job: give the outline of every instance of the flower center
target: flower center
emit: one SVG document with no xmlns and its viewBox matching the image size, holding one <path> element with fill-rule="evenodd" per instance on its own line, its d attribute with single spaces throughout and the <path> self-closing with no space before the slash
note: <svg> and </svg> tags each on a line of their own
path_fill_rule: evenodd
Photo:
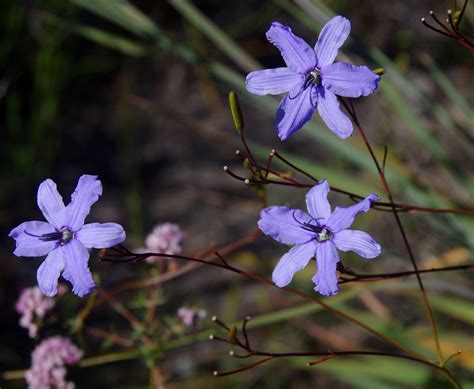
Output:
<svg viewBox="0 0 474 389">
<path fill-rule="evenodd" d="M 317 85 L 320 81 L 321 80 L 320 73 L 319 69 L 315 68 L 306 74 L 303 88 L 304 90 L 308 88 L 311 85 Z"/>
<path fill-rule="evenodd" d="M 322 242 L 330 240 L 332 238 L 332 234 L 330 230 L 326 228 L 324 228 L 318 233 L 317 238 L 318 242 Z"/>
<path fill-rule="evenodd" d="M 36 235 L 29 233 L 26 230 L 25 233 L 31 236 L 35 237 L 44 242 L 54 241 L 58 241 L 61 245 L 64 245 L 70 241 L 74 237 L 74 233 L 69 230 L 68 228 L 65 228 L 60 231 L 58 231 L 41 235 Z"/>
<path fill-rule="evenodd" d="M 72 239 L 74 235 L 71 231 L 66 228 L 66 229 L 60 232 L 62 233 L 61 238 L 61 244 L 63 245 L 67 243 Z"/>
</svg>

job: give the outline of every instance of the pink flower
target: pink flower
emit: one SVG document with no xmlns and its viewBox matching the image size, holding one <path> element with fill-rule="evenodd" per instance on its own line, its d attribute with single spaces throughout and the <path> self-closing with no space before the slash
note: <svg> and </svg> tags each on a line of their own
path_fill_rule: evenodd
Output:
<svg viewBox="0 0 474 389">
<path fill-rule="evenodd" d="M 35 287 L 26 288 L 21 291 L 19 298 L 16 304 L 16 310 L 21 316 L 19 323 L 21 327 L 28 329 L 28 333 L 31 338 L 36 336 L 38 329 L 38 322 L 45 316 L 46 312 L 50 310 L 55 306 L 55 300 L 43 294 L 39 288 L 35 286 Z"/>
<path fill-rule="evenodd" d="M 50 388 L 65 389 L 74 389 L 74 383 L 66 381 L 66 365 L 71 365 L 76 363 L 83 357 L 83 352 L 67 338 L 58 336 L 46 339 L 39 344 L 32 353 L 32 365 L 30 370 L 28 370 L 25 376 L 29 389 L 46 389 Z"/>
<path fill-rule="evenodd" d="M 178 225 L 171 223 L 164 223 L 162 224 L 158 224 L 146 238 L 145 243 L 147 250 L 163 254 L 175 255 L 180 253 L 182 249 L 182 242 L 185 235 Z M 153 263 L 157 261 L 157 257 L 150 257 L 146 259 L 148 263 Z"/>
<path fill-rule="evenodd" d="M 197 309 L 185 307 L 184 306 L 178 309 L 177 314 L 183 324 L 188 327 L 192 327 L 196 326 L 207 316 L 207 312 L 202 309 Z"/>
</svg>

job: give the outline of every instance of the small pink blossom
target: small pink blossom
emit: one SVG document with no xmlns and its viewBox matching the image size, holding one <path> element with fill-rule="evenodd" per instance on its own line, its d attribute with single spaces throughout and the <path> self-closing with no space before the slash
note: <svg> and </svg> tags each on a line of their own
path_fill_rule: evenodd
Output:
<svg viewBox="0 0 474 389">
<path fill-rule="evenodd" d="M 182 244 L 185 234 L 178 225 L 171 223 L 164 223 L 156 225 L 151 233 L 147 236 L 145 241 L 146 249 L 155 252 L 163 254 L 176 255 L 180 253 L 182 249 Z M 157 261 L 157 257 L 150 257 L 146 259 L 148 263 L 153 263 Z"/>
<path fill-rule="evenodd" d="M 192 327 L 196 326 L 207 316 L 207 312 L 203 309 L 196 309 L 182 306 L 182 307 L 178 309 L 177 314 L 183 324 L 188 327 Z"/>
<path fill-rule="evenodd" d="M 83 351 L 73 344 L 68 338 L 58 336 L 46 339 L 39 344 L 32 353 L 32 364 L 31 369 L 27 371 L 25 376 L 29 389 L 47 389 L 51 388 L 64 389 L 74 389 L 74 383 L 66 381 L 66 365 L 71 365 L 77 363 L 83 356 Z"/>
<path fill-rule="evenodd" d="M 20 322 L 19 321 L 20 326 L 26 328 L 30 337 L 35 337 L 38 330 L 38 321 L 44 317 L 47 311 L 51 310 L 55 304 L 55 300 L 43 294 L 39 288 L 40 287 L 34 287 L 26 288 L 21 291 L 20 295 L 15 307 L 17 312 L 21 315 Z"/>
</svg>

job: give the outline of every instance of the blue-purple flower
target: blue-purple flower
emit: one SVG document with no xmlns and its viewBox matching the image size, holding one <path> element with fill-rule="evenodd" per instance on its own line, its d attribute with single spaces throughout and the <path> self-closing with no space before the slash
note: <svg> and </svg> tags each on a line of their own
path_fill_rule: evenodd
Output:
<svg viewBox="0 0 474 389">
<path fill-rule="evenodd" d="M 287 253 L 282 256 L 273 272 L 272 278 L 274 283 L 279 287 L 284 287 L 290 283 L 295 273 L 305 267 L 313 257 L 316 257 L 317 272 L 312 279 L 315 284 L 315 290 L 321 294 L 327 296 L 338 294 L 338 281 L 336 271 L 337 264 L 340 260 L 337 250 L 345 251 L 352 251 L 365 258 L 375 258 L 381 253 L 381 246 L 366 232 L 348 229 L 353 223 L 358 212 L 368 212 L 372 202 L 379 200 L 377 195 L 371 194 L 357 204 L 347 207 L 336 207 L 332 213 L 327 197 L 330 189 L 327 180 L 322 180 L 309 191 L 306 196 L 307 213 L 301 210 L 280 206 L 274 206 L 262 209 L 258 226 L 263 233 L 284 244 L 294 245 Z"/>
<path fill-rule="evenodd" d="M 96 223 L 84 224 L 85 218 L 90 213 L 90 208 L 98 199 L 102 192 L 102 185 L 97 176 L 83 175 L 79 180 L 75 190 L 71 197 L 71 202 L 65 206 L 54 182 L 50 178 L 40 184 L 37 196 L 37 203 L 47 222 L 39 221 L 30 221 L 22 223 L 11 231 L 9 236 L 16 240 L 16 247 L 14 254 L 18 256 L 35 257 L 47 255 L 37 272 L 37 281 L 42 292 L 49 296 L 54 296 L 57 292 L 58 279 L 61 275 L 72 284 L 74 293 L 80 297 L 90 293 L 95 286 L 88 264 L 89 256 L 88 248 L 107 248 L 121 243 L 125 238 L 125 231 L 121 225 L 114 223 Z"/>
<path fill-rule="evenodd" d="M 340 48 L 350 33 L 350 22 L 342 16 L 335 16 L 323 28 L 313 50 L 304 40 L 293 34 L 290 28 L 274 21 L 266 34 L 268 41 L 279 49 L 287 67 L 255 71 L 247 75 L 246 81 L 247 91 L 259 95 L 287 93 L 282 100 L 278 109 L 276 126 L 280 140 L 285 140 L 293 133 L 303 127 L 305 123 L 311 119 L 313 113 L 316 109 L 328 127 L 339 137 L 344 139 L 351 135 L 353 129 L 351 121 L 341 110 L 336 95 L 354 98 L 371 94 L 377 89 L 380 77 L 365 66 L 356 66 L 351 64 L 340 62 L 333 63 Z"/>
</svg>

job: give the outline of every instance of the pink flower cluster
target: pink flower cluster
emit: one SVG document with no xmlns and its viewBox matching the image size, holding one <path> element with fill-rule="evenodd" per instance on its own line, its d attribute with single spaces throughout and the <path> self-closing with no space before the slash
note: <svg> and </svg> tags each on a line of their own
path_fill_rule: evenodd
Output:
<svg viewBox="0 0 474 389">
<path fill-rule="evenodd" d="M 35 349 L 32 354 L 32 367 L 27 372 L 25 377 L 28 384 L 28 389 L 46 389 L 50 388 L 65 389 L 74 389 L 74 383 L 66 381 L 66 365 L 71 365 L 78 362 L 83 356 L 83 352 L 67 338 L 58 336 L 43 340 Z"/>
<path fill-rule="evenodd" d="M 37 320 L 41 319 L 45 316 L 46 312 L 50 310 L 54 307 L 55 303 L 54 299 L 44 295 L 38 287 L 29 287 L 31 288 L 26 288 L 21 291 L 19 298 L 16 304 L 16 310 L 21 316 L 19 323 L 21 327 L 28 329 L 28 333 L 30 337 L 35 337 L 38 330 Z"/>
<path fill-rule="evenodd" d="M 184 306 L 178 309 L 177 314 L 183 324 L 188 327 L 192 327 L 196 326 L 207 316 L 207 312 L 202 309 L 197 309 L 185 307 Z"/>
<path fill-rule="evenodd" d="M 184 238 L 184 234 L 178 225 L 171 223 L 163 223 L 156 226 L 151 233 L 147 236 L 145 241 L 146 249 L 158 253 L 175 255 L 180 253 L 182 249 L 182 242 Z M 158 258 L 154 257 L 147 258 L 147 263 L 152 263 L 156 262 Z"/>
</svg>

